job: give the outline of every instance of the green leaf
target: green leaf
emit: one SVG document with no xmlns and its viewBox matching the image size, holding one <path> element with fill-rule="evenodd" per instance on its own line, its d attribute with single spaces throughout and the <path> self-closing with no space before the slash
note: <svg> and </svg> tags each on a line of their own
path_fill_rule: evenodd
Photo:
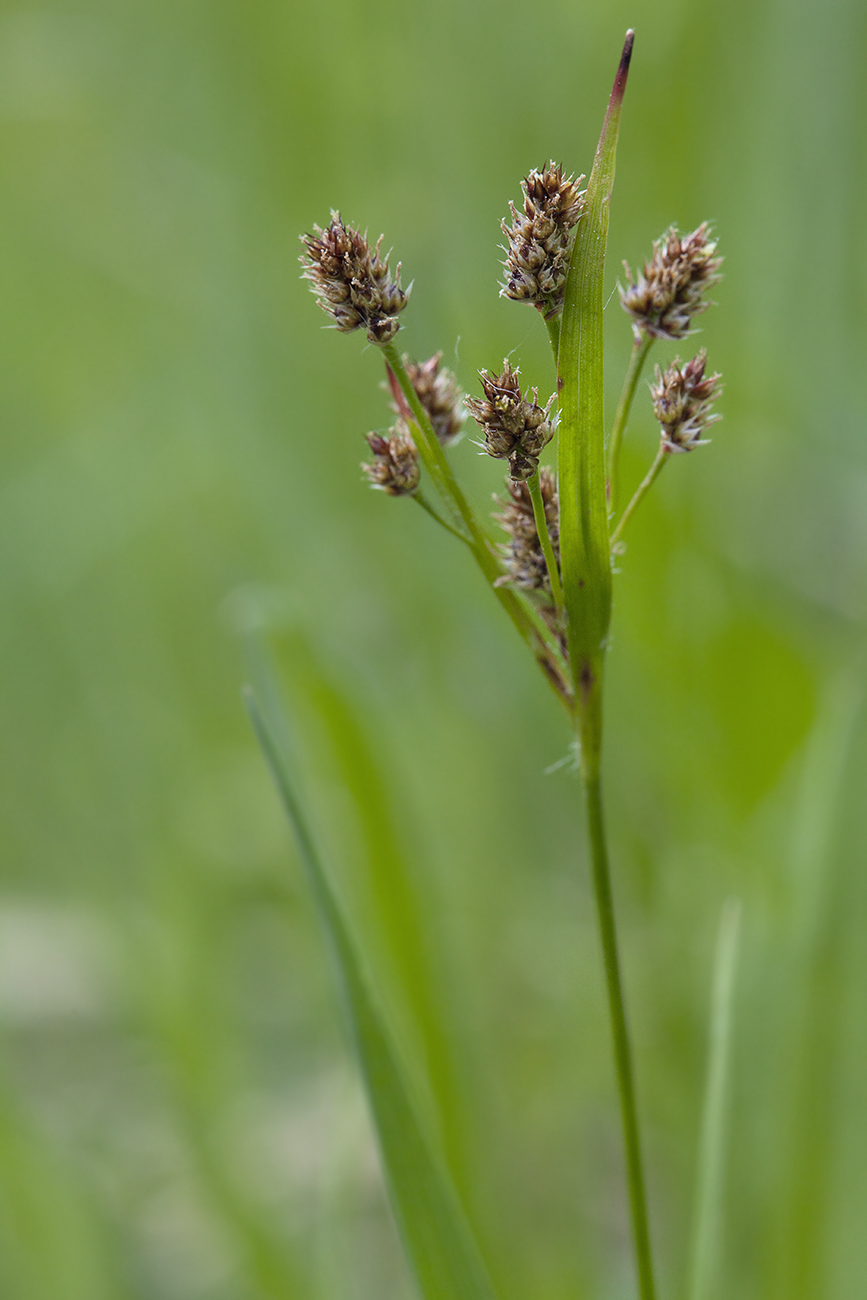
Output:
<svg viewBox="0 0 867 1300">
<path fill-rule="evenodd" d="M 277 733 L 286 730 L 282 714 L 271 722 L 275 707 L 272 697 L 267 722 L 251 690 L 244 694 L 251 720 L 293 830 L 335 965 L 349 1030 L 363 1077 L 377 1134 L 390 1200 L 397 1226 L 424 1300 L 494 1300 L 493 1290 L 480 1254 L 444 1167 L 421 1123 L 405 1072 L 373 993 L 354 940 L 306 822 Z"/>
<path fill-rule="evenodd" d="M 621 105 L 631 56 L 633 33 L 628 31 L 587 188 L 585 211 L 578 226 L 565 292 L 558 356 L 560 394 L 559 473 L 561 566 L 576 703 L 582 723 L 585 758 L 592 759 L 600 737 L 586 734 L 585 716 L 597 700 L 611 609 L 611 590 L 603 396 L 603 276 Z"/>
<path fill-rule="evenodd" d="M 462 1036 L 457 993 L 437 962 L 444 943 L 431 902 L 429 873 L 425 872 L 423 852 L 408 858 L 394 813 L 406 797 L 396 774 L 384 771 L 357 681 L 347 682 L 346 664 L 332 663 L 325 648 L 296 627 L 275 646 L 289 680 L 288 706 L 307 741 L 307 717 L 327 746 L 325 761 L 354 803 L 359 854 L 353 865 L 353 885 L 367 901 L 372 925 L 366 943 L 375 945 L 375 966 L 368 946 L 370 972 L 381 991 L 387 990 L 392 1002 L 382 1002 L 387 1016 L 395 1015 L 395 987 L 418 1045 L 436 1113 L 436 1126 L 447 1168 L 459 1192 L 466 1187 L 470 1151 L 475 1144 L 475 1129 L 468 1109 L 466 1064 L 458 1059 L 456 1045 Z M 248 641 L 247 654 L 252 683 L 270 674 L 258 640 Z"/>
</svg>

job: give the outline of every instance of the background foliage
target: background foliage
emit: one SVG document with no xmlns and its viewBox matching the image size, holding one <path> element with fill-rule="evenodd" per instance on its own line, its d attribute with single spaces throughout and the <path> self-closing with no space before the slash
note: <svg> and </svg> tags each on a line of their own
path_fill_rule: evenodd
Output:
<svg viewBox="0 0 867 1300">
<path fill-rule="evenodd" d="M 713 935 L 726 896 L 744 899 L 744 943 L 737 998 L 726 1247 L 719 1296 L 847 1299 L 865 1272 L 865 808 L 867 733 L 862 702 L 867 482 L 863 419 L 866 10 L 859 0 L 647 0 L 542 4 L 334 0 L 325 8 L 265 0 L 51 0 L 3 4 L 0 23 L 3 328 L 0 487 L 0 837 L 0 1291 L 16 1300 L 358 1300 L 409 1295 L 313 912 L 239 698 L 239 629 L 268 624 L 303 728 L 307 794 L 410 1060 L 431 1070 L 430 1107 L 504 1298 L 632 1295 L 613 1079 L 574 781 L 560 768 L 567 736 L 556 706 L 461 550 L 407 502 L 382 500 L 360 484 L 361 435 L 388 422 L 376 354 L 327 331 L 297 276 L 296 237 L 334 207 L 394 245 L 415 288 L 402 342 L 420 357 L 442 347 L 466 385 L 513 349 L 529 382 L 551 388 L 547 339 L 534 313 L 497 298 L 499 223 L 523 173 L 553 157 L 586 172 L 626 25 L 638 31 L 622 127 L 610 244 L 610 288 L 622 256 L 634 265 L 668 224 L 715 220 L 727 269 L 701 339 L 728 384 L 712 447 L 673 463 L 634 525 L 617 590 L 609 694 L 608 799 L 664 1295 L 678 1295 L 686 1262 Z M 615 298 L 608 311 L 612 404 L 631 341 Z M 626 475 L 640 475 L 656 444 L 647 405 L 633 422 Z M 479 501 L 499 486 L 498 469 L 463 445 L 459 465 Z"/>
</svg>

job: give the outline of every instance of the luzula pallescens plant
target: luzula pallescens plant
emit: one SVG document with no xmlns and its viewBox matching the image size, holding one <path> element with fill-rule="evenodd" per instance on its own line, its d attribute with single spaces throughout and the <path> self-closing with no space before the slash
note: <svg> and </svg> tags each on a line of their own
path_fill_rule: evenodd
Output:
<svg viewBox="0 0 867 1300">
<path fill-rule="evenodd" d="M 617 518 L 617 483 L 620 446 L 644 362 L 655 340 L 687 340 L 696 317 L 708 307 L 707 290 L 718 280 L 720 262 L 707 223 L 683 236 L 673 227 L 655 245 L 640 274 L 627 273 L 619 297 L 632 322 L 635 344 L 611 432 L 604 423 L 602 331 L 603 273 L 619 120 L 632 49 L 632 32 L 627 37 L 587 186 L 553 162 L 522 180 L 523 202 L 501 226 L 506 242 L 502 296 L 536 306 L 550 334 L 556 370 L 553 394 L 540 404 L 537 388 L 522 385 L 519 369 L 506 360 L 500 370 L 480 372 L 482 396 L 463 398 L 453 375 L 441 366 L 441 353 L 419 364 L 404 356 L 396 341 L 409 296 L 379 250 L 334 211 L 328 226 L 304 237 L 303 273 L 335 329 L 345 332 L 361 330 L 383 353 L 396 419 L 388 432 L 367 434 L 372 458 L 363 467 L 372 485 L 389 495 L 411 497 L 469 548 L 489 586 L 538 662 L 562 704 L 577 738 L 586 800 L 588 836 L 618 1077 L 638 1277 L 642 1300 L 655 1296 L 631 1052 L 625 1012 L 603 817 L 600 775 L 603 678 L 611 612 L 613 555 L 621 553 L 624 527 L 669 457 L 703 446 L 721 377 L 706 374 L 706 353 L 657 369 L 650 391 L 661 434 L 659 450 L 648 474 Z M 460 432 L 468 411 L 480 429 L 478 444 L 489 456 L 507 463 L 506 491 L 494 517 L 507 539 L 497 545 L 459 486 L 447 449 Z M 539 462 L 557 439 L 556 470 Z"/>
</svg>

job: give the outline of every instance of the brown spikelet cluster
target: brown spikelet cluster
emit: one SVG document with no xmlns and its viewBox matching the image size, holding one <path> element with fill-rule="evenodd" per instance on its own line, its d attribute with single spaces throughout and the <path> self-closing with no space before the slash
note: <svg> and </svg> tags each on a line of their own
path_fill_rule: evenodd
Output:
<svg viewBox="0 0 867 1300">
<path fill-rule="evenodd" d="M 562 310 L 565 284 L 568 272 L 572 233 L 583 211 L 585 193 L 578 188 L 585 178 L 564 177 L 560 166 L 551 161 L 543 171 L 533 170 L 521 183 L 524 199 L 521 212 L 511 202 L 512 227 L 502 221 L 502 230 L 507 239 L 504 282 L 500 295 L 519 301 L 532 302 L 549 320 Z"/>
<path fill-rule="evenodd" d="M 710 413 L 710 407 L 720 389 L 721 377 L 718 373 L 711 376 L 705 376 L 707 353 L 703 350 L 685 365 L 677 358 L 664 372 L 657 366 L 655 370 L 655 381 L 650 388 L 655 414 L 661 426 L 662 445 L 666 452 L 686 452 L 708 441 L 701 437 L 704 430 L 722 417 Z"/>
<path fill-rule="evenodd" d="M 506 573 L 498 581 L 498 585 L 513 585 L 523 589 L 550 592 L 550 582 L 544 555 L 536 526 L 529 488 L 526 482 L 507 479 L 508 499 L 495 498 L 504 510 L 494 516 L 508 535 L 508 541 L 500 548 L 506 565 Z M 539 481 L 548 529 L 555 555 L 559 566 L 559 506 L 554 471 L 544 466 L 540 472 Z"/>
<path fill-rule="evenodd" d="M 424 362 L 418 364 L 405 355 L 403 359 L 407 373 L 415 391 L 430 420 L 439 442 L 445 446 L 451 444 L 461 433 L 466 416 L 461 390 L 454 375 L 446 368 L 439 368 L 443 353 L 439 352 Z"/>
<path fill-rule="evenodd" d="M 720 279 L 721 257 L 715 256 L 716 243 L 709 238 L 709 225 L 705 222 L 690 234 L 681 237 L 674 226 L 654 244 L 652 257 L 634 279 L 628 264 L 624 263 L 628 285 L 619 287 L 621 303 L 632 318 L 636 334 L 643 332 L 659 338 L 681 339 L 689 333 L 692 319 L 710 305 L 703 298 L 705 291 Z"/>
<path fill-rule="evenodd" d="M 324 230 L 315 225 L 316 235 L 302 235 L 306 253 L 299 258 L 304 268 L 303 277 L 310 281 L 312 291 L 338 330 L 348 332 L 364 327 L 369 341 L 379 344 L 388 343 L 399 329 L 398 315 L 407 304 L 408 294 L 400 286 L 400 265 L 391 279 L 387 259 L 380 256 L 381 236 L 375 247 L 371 247 L 366 236 L 344 224 L 338 212 L 332 211 L 330 224 Z"/>
<path fill-rule="evenodd" d="M 367 440 L 374 458 L 371 463 L 363 463 L 362 467 L 370 481 L 371 486 L 392 496 L 410 495 L 418 488 L 420 477 L 420 470 L 417 450 L 404 423 L 399 419 L 387 437 L 373 432 L 367 434 Z"/>
<path fill-rule="evenodd" d="M 479 372 L 485 399 L 466 399 L 466 406 L 484 433 L 484 450 L 493 457 L 509 461 L 511 479 L 520 481 L 528 479 L 535 473 L 541 452 L 553 436 L 554 428 L 548 417 L 554 398 L 550 398 L 544 410 L 537 405 L 538 390 L 532 389 L 532 400 L 522 395 L 518 379 L 519 373 L 505 359 L 502 373 L 494 377 L 485 371 Z"/>
</svg>

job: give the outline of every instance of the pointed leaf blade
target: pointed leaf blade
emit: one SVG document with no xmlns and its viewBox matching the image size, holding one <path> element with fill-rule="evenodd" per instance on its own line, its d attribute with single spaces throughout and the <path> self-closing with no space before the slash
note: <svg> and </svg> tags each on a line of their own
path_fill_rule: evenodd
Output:
<svg viewBox="0 0 867 1300">
<path fill-rule="evenodd" d="M 297 840 L 321 922 L 332 953 L 351 1037 L 365 1085 L 378 1138 L 392 1211 L 423 1300 L 496 1300 L 483 1261 L 455 1192 L 432 1143 L 422 1125 L 407 1078 L 371 988 L 356 945 L 309 830 L 283 753 L 274 736 L 282 729 L 267 722 L 252 692 L 245 694 L 251 721 Z"/>
</svg>

